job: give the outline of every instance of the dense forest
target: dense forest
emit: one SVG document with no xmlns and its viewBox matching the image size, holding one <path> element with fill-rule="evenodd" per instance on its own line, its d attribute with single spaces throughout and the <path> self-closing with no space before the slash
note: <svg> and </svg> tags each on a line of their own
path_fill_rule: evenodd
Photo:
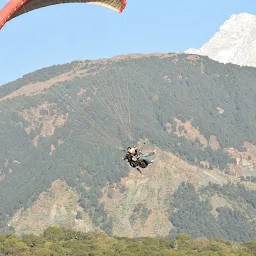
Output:
<svg viewBox="0 0 256 256">
<path fill-rule="evenodd" d="M 171 230 L 170 236 L 172 236 L 185 231 L 194 237 L 221 237 L 228 240 L 239 241 L 247 241 L 256 239 L 256 223 L 255 219 L 256 213 L 256 195 L 255 191 L 246 190 L 244 186 L 240 185 L 236 186 L 229 184 L 221 186 L 211 183 L 207 186 L 201 188 L 198 192 L 193 185 L 182 183 L 174 194 L 174 199 L 170 208 L 170 220 L 176 228 L 176 230 Z M 216 209 L 217 213 L 217 219 L 212 212 L 213 209 L 209 197 L 217 194 L 230 201 L 235 200 L 238 205 L 232 209 L 228 207 L 219 207 Z"/>
<path fill-rule="evenodd" d="M 19 237 L 13 234 L 0 236 L 0 251 L 1 255 L 46 256 L 95 256 L 102 255 L 111 256 L 115 255 L 126 256 L 183 256 L 187 255 L 214 256 L 252 256 L 256 255 L 256 242 L 251 241 L 246 243 L 234 243 L 226 241 L 223 239 L 191 239 L 189 235 L 185 233 L 180 233 L 174 239 L 166 238 L 148 238 L 150 237 L 132 239 L 126 238 L 111 238 L 101 233 L 97 234 L 86 234 L 56 227 L 48 227 L 42 236 L 26 235 Z"/>
<path fill-rule="evenodd" d="M 169 56 L 161 57 L 154 56 L 122 59 L 113 61 L 78 62 L 46 68 L 27 75 L 18 80 L 0 87 L 0 96 L 4 97 L 26 85 L 49 80 L 65 73 L 69 73 L 63 81 L 56 80 L 53 85 L 39 93 L 31 93 L 29 97 L 21 94 L 0 102 L 0 168 L 1 172 L 0 191 L 0 227 L 5 231 L 7 222 L 19 208 L 30 206 L 39 196 L 41 192 L 49 188 L 52 181 L 58 179 L 64 180 L 79 193 L 78 202 L 90 215 L 94 223 L 110 235 L 112 234 L 112 220 L 106 216 L 104 205 L 98 201 L 102 194 L 101 190 L 104 186 L 117 182 L 128 174 L 129 170 L 121 160 L 122 154 L 121 149 L 130 144 L 132 137 L 135 144 L 138 140 L 147 138 L 153 144 L 180 157 L 192 165 L 199 165 L 201 161 L 209 161 L 210 167 L 222 171 L 226 170 L 227 164 L 235 160 L 228 155 L 226 148 L 233 147 L 243 151 L 243 142 L 248 141 L 253 143 L 256 136 L 255 100 L 256 94 L 255 84 L 256 69 L 228 64 L 221 64 L 204 57 L 193 59 L 184 54 L 177 55 L 169 54 Z M 250 239 L 253 231 L 244 217 L 255 213 L 255 202 L 249 189 L 243 198 L 248 206 L 243 213 L 224 208 L 219 209 L 218 220 L 214 220 L 210 213 L 210 204 L 201 200 L 201 191 L 196 192 L 192 187 L 189 196 L 193 196 L 189 202 L 183 204 L 180 194 L 181 186 L 174 196 L 174 206 L 180 210 L 169 218 L 179 232 L 189 231 L 193 236 L 223 235 L 226 239 L 241 241 Z M 217 136 L 220 148 L 215 150 L 198 139 L 192 140 L 184 136 L 177 136 L 177 132 L 187 134 L 181 124 L 177 130 L 177 118 L 181 122 L 191 121 L 192 126 L 209 142 L 211 135 Z M 183 211 L 192 211 L 194 206 L 192 202 L 200 204 L 200 208 L 196 210 L 195 215 L 200 214 L 207 223 L 206 227 L 199 223 L 192 226 L 184 221 Z M 227 191 L 241 189 L 234 184 L 228 189 L 224 187 L 220 192 L 235 202 L 238 198 Z M 238 224 L 225 230 L 225 222 L 230 220 Z M 247 230 L 244 237 L 241 230 Z M 214 189 L 209 186 L 206 190 Z M 219 113 L 218 108 L 224 111 Z M 173 206 L 170 206 L 170 214 Z M 214 226 L 213 230 L 208 230 Z"/>
</svg>

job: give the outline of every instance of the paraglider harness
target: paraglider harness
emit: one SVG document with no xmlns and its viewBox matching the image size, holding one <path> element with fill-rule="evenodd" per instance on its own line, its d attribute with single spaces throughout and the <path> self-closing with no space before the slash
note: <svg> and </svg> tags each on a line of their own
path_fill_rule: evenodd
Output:
<svg viewBox="0 0 256 256">
<path fill-rule="evenodd" d="M 139 167 L 144 168 L 146 168 L 147 167 L 149 163 L 145 160 L 140 157 L 144 157 L 143 156 L 142 152 L 136 149 L 135 150 L 135 154 L 130 153 L 128 152 L 131 147 L 128 147 L 126 151 L 126 156 L 122 159 L 127 160 L 131 167 L 136 168 L 138 169 Z M 123 151 L 125 151 L 124 149 Z"/>
</svg>

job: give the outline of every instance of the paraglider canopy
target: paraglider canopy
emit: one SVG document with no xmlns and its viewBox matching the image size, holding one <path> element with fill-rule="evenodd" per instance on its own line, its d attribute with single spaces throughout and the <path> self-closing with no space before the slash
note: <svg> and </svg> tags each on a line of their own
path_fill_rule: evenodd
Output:
<svg viewBox="0 0 256 256">
<path fill-rule="evenodd" d="M 4 6 L 4 7 L 0 12 L 0 29 L 3 27 L 6 22 L 18 16 L 36 9 L 52 5 L 68 3 L 77 3 L 75 2 L 83 3 L 87 3 L 105 6 L 105 7 L 110 8 L 120 13 L 125 9 L 126 5 L 126 0 L 10 0 L 8 4 Z"/>
</svg>

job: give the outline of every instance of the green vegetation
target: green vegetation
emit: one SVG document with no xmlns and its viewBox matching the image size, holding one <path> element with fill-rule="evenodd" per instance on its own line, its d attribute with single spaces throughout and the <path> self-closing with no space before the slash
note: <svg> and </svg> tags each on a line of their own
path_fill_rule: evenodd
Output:
<svg viewBox="0 0 256 256">
<path fill-rule="evenodd" d="M 170 219 L 176 229 L 171 230 L 170 236 L 176 235 L 177 233 L 186 232 L 195 237 L 221 237 L 229 240 L 238 241 L 243 241 L 256 240 L 256 223 L 255 219 L 256 215 L 256 195 L 255 191 L 251 191 L 240 185 L 236 186 L 229 184 L 221 186 L 213 184 L 203 187 L 198 191 L 196 191 L 193 185 L 182 183 L 174 194 L 174 199 L 170 208 Z M 213 214 L 213 208 L 211 202 L 211 198 L 213 195 L 217 195 L 223 198 L 228 202 L 236 202 L 232 209 L 228 207 L 220 207 L 216 208 L 217 218 Z"/>
<path fill-rule="evenodd" d="M 143 224 L 146 220 L 147 220 L 149 215 L 151 214 L 151 210 L 150 210 L 145 206 L 143 204 L 139 204 L 135 206 L 133 210 L 133 214 L 131 215 L 130 220 L 132 224 L 132 226 L 135 222 L 138 217 Z"/>
<path fill-rule="evenodd" d="M 3 97 L 7 95 L 13 91 L 19 89 L 25 85 L 32 83 L 41 82 L 43 82 L 57 76 L 69 71 L 75 70 L 75 67 L 81 62 L 77 62 L 75 61 L 70 63 L 61 65 L 55 65 L 47 68 L 43 68 L 34 72 L 25 75 L 21 78 L 16 80 L 16 81 L 5 84 L 0 87 L 0 97 Z"/>
<path fill-rule="evenodd" d="M 65 229 L 61 229 L 56 227 L 48 227 L 42 236 L 26 235 L 19 237 L 13 234 L 0 236 L 0 255 L 46 256 L 91 256 L 102 255 L 111 256 L 115 255 L 126 256 L 183 256 L 187 255 L 214 256 L 222 256 L 226 255 L 233 256 L 252 256 L 256 255 L 256 242 L 240 243 L 233 243 L 220 239 L 191 239 L 189 235 L 185 233 L 178 234 L 175 239 L 161 238 L 148 238 L 150 237 L 132 239 L 115 237 L 111 238 L 102 233 L 96 234 L 86 234 Z"/>
<path fill-rule="evenodd" d="M 256 177 L 252 176 L 245 176 L 247 177 L 241 176 L 240 179 L 242 181 L 248 182 L 252 182 L 256 183 Z"/>
</svg>

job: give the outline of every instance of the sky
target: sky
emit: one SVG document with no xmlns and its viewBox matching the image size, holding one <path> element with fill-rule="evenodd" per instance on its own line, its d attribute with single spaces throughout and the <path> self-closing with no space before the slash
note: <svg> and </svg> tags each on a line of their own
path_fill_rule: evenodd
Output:
<svg viewBox="0 0 256 256">
<path fill-rule="evenodd" d="M 63 4 L 39 9 L 20 16 L 7 23 L 0 32 L 0 85 L 16 79 L 23 75 L 41 68 L 53 65 L 67 63 L 75 60 L 96 59 L 131 53 L 176 52 L 181 52 L 191 48 L 199 48 L 205 43 L 217 32 L 219 28 L 231 15 L 245 12 L 256 15 L 256 0 L 217 0 L 213 1 L 199 0 L 181 0 L 177 1 L 167 0 L 156 1 L 150 0 L 127 0 L 127 7 L 121 15 L 112 10 L 99 6 L 79 3 L 75 4 Z M 7 0 L 0 0 L 0 9 L 6 4 Z"/>
</svg>

